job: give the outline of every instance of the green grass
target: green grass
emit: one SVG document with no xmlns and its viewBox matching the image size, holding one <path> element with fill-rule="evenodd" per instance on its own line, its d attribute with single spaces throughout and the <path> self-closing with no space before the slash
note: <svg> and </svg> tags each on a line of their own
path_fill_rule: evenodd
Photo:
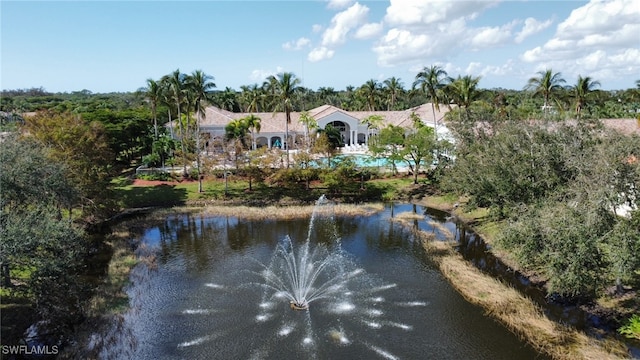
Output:
<svg viewBox="0 0 640 360">
<path fill-rule="evenodd" d="M 261 182 L 253 182 L 251 191 L 249 191 L 249 182 L 241 178 L 229 179 L 227 183 L 222 179 L 208 179 L 203 181 L 203 191 L 198 193 L 198 182 L 187 182 L 148 186 L 134 186 L 131 180 L 121 177 L 113 181 L 115 196 L 122 208 L 132 208 L 156 206 L 180 206 L 192 202 L 212 200 L 228 200 L 246 203 L 285 202 L 312 202 L 322 195 L 327 194 L 336 197 L 340 197 L 345 201 L 358 201 L 395 200 L 401 198 L 403 189 L 412 184 L 411 179 L 401 178 L 376 179 L 365 183 L 365 190 L 360 190 L 360 183 L 355 181 L 347 184 L 337 193 L 331 192 L 321 184 L 316 184 L 307 190 L 303 183 L 290 186 L 269 186 Z"/>
</svg>

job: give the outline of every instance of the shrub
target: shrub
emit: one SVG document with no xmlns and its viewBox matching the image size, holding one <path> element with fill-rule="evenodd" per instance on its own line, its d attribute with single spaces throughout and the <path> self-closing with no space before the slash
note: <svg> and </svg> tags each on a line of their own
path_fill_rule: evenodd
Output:
<svg viewBox="0 0 640 360">
<path fill-rule="evenodd" d="M 618 331 L 620 334 L 628 338 L 632 339 L 634 338 L 640 340 L 640 315 L 635 314 L 625 322 L 627 323 L 618 329 Z"/>
<path fill-rule="evenodd" d="M 153 172 L 155 173 L 144 174 L 140 174 L 136 175 L 137 178 L 142 180 L 153 181 L 166 181 L 171 179 L 171 177 L 169 173 L 163 172 Z"/>
</svg>

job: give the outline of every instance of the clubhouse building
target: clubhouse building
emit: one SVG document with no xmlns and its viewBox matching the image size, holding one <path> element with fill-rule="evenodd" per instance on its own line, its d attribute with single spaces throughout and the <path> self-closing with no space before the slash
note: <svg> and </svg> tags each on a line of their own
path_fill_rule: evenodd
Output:
<svg viewBox="0 0 640 360">
<path fill-rule="evenodd" d="M 340 131 L 346 150 L 353 149 L 365 149 L 371 136 L 377 134 L 378 129 L 370 128 L 364 121 L 371 116 L 378 116 L 382 119 L 379 129 L 389 125 L 400 126 L 408 130 L 413 127 L 416 115 L 426 126 L 435 127 L 439 138 L 451 139 L 451 135 L 444 124 L 444 116 L 448 110 L 446 106 L 442 105 L 439 110 L 435 110 L 435 118 L 431 104 L 428 103 L 402 111 L 346 111 L 331 105 L 324 105 L 307 111 L 308 115 L 315 119 L 319 128 L 324 129 L 327 125 L 331 125 Z M 260 131 L 255 134 L 255 147 L 279 148 L 300 149 L 304 146 L 306 137 L 309 133 L 314 134 L 313 130 L 308 132 L 304 125 L 300 122 L 301 112 L 291 112 L 291 121 L 288 125 L 289 140 L 285 139 L 286 127 L 286 117 L 284 112 L 269 112 L 235 113 L 212 106 L 208 106 L 200 123 L 200 132 L 206 140 L 207 150 L 211 151 L 222 143 L 224 138 L 226 125 L 235 120 L 244 118 L 252 114 L 260 119 Z"/>
</svg>

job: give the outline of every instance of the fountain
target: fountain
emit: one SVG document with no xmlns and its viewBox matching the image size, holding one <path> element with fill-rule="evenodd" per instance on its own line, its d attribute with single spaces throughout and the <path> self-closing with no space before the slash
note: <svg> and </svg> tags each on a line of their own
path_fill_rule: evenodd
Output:
<svg viewBox="0 0 640 360">
<path fill-rule="evenodd" d="M 263 280 L 261 284 L 266 290 L 265 296 L 269 301 L 273 298 L 286 298 L 289 302 L 290 308 L 297 311 L 308 310 L 311 303 L 317 300 L 324 299 L 336 300 L 341 298 L 341 294 L 349 294 L 348 289 L 349 283 L 363 273 L 362 269 L 355 268 L 349 271 L 345 270 L 353 265 L 347 255 L 342 250 L 335 226 L 332 205 L 323 194 L 318 200 L 311 219 L 307 238 L 296 254 L 291 238 L 287 235 L 278 245 L 271 261 L 259 274 Z M 315 244 L 311 244 L 313 238 L 317 240 Z"/>
<path fill-rule="evenodd" d="M 286 298 L 289 302 L 290 308 L 294 310 L 308 310 L 311 302 L 334 297 L 345 289 L 350 281 L 359 271 L 352 274 L 343 274 L 344 266 L 348 261 L 340 248 L 340 238 L 336 236 L 331 236 L 322 243 L 316 243 L 312 250 L 310 242 L 315 230 L 321 224 L 325 233 L 334 234 L 331 220 L 333 216 L 330 208 L 330 204 L 323 195 L 318 201 L 310 222 L 309 235 L 296 254 L 291 238 L 287 235 L 278 245 L 271 261 L 259 274 L 263 280 L 261 284 L 265 289 L 265 298 Z"/>
</svg>

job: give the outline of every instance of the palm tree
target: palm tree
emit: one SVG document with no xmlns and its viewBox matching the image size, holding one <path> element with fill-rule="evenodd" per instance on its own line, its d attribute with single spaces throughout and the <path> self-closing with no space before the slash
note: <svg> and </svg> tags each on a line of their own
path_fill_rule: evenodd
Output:
<svg viewBox="0 0 640 360">
<path fill-rule="evenodd" d="M 337 93 L 333 87 L 319 87 L 317 95 L 320 101 L 324 104 L 335 105 Z"/>
<path fill-rule="evenodd" d="M 246 137 L 248 130 L 247 123 L 241 119 L 235 119 L 228 123 L 225 127 L 225 140 L 230 141 L 234 141 L 235 155 L 235 165 L 237 171 L 238 169 L 238 161 L 239 155 L 242 149 L 246 148 Z"/>
<path fill-rule="evenodd" d="M 369 143 L 369 139 L 371 135 L 371 131 L 374 130 L 379 130 L 384 121 L 384 117 L 380 115 L 371 115 L 366 117 L 361 120 L 361 123 L 367 126 L 367 144 Z"/>
<path fill-rule="evenodd" d="M 147 87 L 139 89 L 144 95 L 146 99 L 151 105 L 152 114 L 154 123 L 154 139 L 157 140 L 158 138 L 157 112 L 158 103 L 161 101 L 162 95 L 162 88 L 161 83 L 150 78 L 147 81 Z"/>
<path fill-rule="evenodd" d="M 257 146 L 256 147 L 256 143 L 255 134 L 260 132 L 261 126 L 261 118 L 253 114 L 250 114 L 242 119 L 243 120 L 247 128 L 251 133 L 252 137 L 252 149 L 255 150 Z"/>
<path fill-rule="evenodd" d="M 291 122 L 291 111 L 293 110 L 292 99 L 296 91 L 301 80 L 292 73 L 285 72 L 277 75 L 277 78 L 271 75 L 268 79 L 269 84 L 273 84 L 275 86 L 275 90 L 274 94 L 277 101 L 274 105 L 274 110 L 281 106 L 285 114 L 286 119 L 285 126 L 285 140 L 283 145 L 285 145 L 287 161 L 287 169 L 289 166 L 289 149 L 290 145 L 289 143 L 288 126 Z"/>
<path fill-rule="evenodd" d="M 249 86 L 245 85 L 241 86 L 242 93 L 241 94 L 241 98 L 244 106 L 246 104 L 245 111 L 248 112 L 259 112 L 263 108 L 264 104 L 265 97 L 263 89 L 256 84 L 253 84 Z"/>
<path fill-rule="evenodd" d="M 383 83 L 386 91 L 390 98 L 387 101 L 387 110 L 394 110 L 398 95 L 404 91 L 402 83 L 400 79 L 395 77 L 387 78 Z"/>
<path fill-rule="evenodd" d="M 205 74 L 202 70 L 195 70 L 186 80 L 189 91 L 193 96 L 196 116 L 196 129 L 195 133 L 196 139 L 196 153 L 198 176 L 198 182 L 199 184 L 198 191 L 202 192 L 201 160 L 200 133 L 200 127 L 201 119 L 205 112 L 203 104 L 207 101 L 210 95 L 210 91 L 216 87 L 213 76 Z"/>
<path fill-rule="evenodd" d="M 415 89 L 418 87 L 422 93 L 430 98 L 434 122 L 434 132 L 437 141 L 437 125 L 436 110 L 440 111 L 439 105 L 440 96 L 438 96 L 440 91 L 445 85 L 445 81 L 448 75 L 447 72 L 437 65 L 433 65 L 429 68 L 425 67 L 416 76 L 412 88 Z"/>
<path fill-rule="evenodd" d="M 459 106 L 464 109 L 466 114 L 468 115 L 470 105 L 477 100 L 478 100 L 481 94 L 477 87 L 481 77 L 473 77 L 470 75 L 466 75 L 463 77 L 459 76 L 455 79 L 450 78 L 449 83 L 446 87 L 445 90 L 453 101 Z"/>
<path fill-rule="evenodd" d="M 585 77 L 579 76 L 576 85 L 572 87 L 572 88 L 576 102 L 576 115 L 579 120 L 581 116 L 581 112 L 583 108 L 586 104 L 587 98 L 592 91 L 594 91 L 595 87 L 600 86 L 600 81 L 595 81 L 590 77 Z"/>
<path fill-rule="evenodd" d="M 171 91 L 168 81 L 168 78 L 164 77 L 159 81 L 160 89 L 160 99 L 161 103 L 167 106 L 169 124 L 169 128 L 170 134 L 172 139 L 175 139 L 174 129 L 173 122 L 172 111 L 175 104 L 172 98 Z"/>
<path fill-rule="evenodd" d="M 368 111 L 375 111 L 377 101 L 379 96 L 380 88 L 380 84 L 375 79 L 370 79 L 362 86 L 361 86 L 359 90 L 366 102 L 368 107 Z"/>
<path fill-rule="evenodd" d="M 237 92 L 233 88 L 227 87 L 221 92 L 216 93 L 215 99 L 214 101 L 216 105 L 222 109 L 227 110 L 232 112 L 236 112 L 240 110 L 240 108 L 237 97 Z"/>
<path fill-rule="evenodd" d="M 309 150 L 310 144 L 309 134 L 310 130 L 318 128 L 318 124 L 316 120 L 306 111 L 303 111 L 300 115 L 299 122 L 304 125 L 305 129 L 305 139 L 307 146 L 307 150 Z"/>
<path fill-rule="evenodd" d="M 183 174 L 187 176 L 186 163 L 186 158 L 184 140 L 184 136 L 185 136 L 182 124 L 181 113 L 181 103 L 183 103 L 185 98 L 185 79 L 186 75 L 182 73 L 177 69 L 172 73 L 163 77 L 161 81 L 166 82 L 170 96 L 176 106 L 177 112 L 177 118 L 179 125 L 181 149 L 183 160 Z"/>
<path fill-rule="evenodd" d="M 539 77 L 533 77 L 528 80 L 525 90 L 534 90 L 534 95 L 542 95 L 544 99 L 544 103 L 543 107 L 545 116 L 548 114 L 549 102 L 553 95 L 553 93 L 562 88 L 562 84 L 566 81 L 561 77 L 561 73 L 555 73 L 550 69 L 547 70 L 538 72 Z"/>
</svg>

